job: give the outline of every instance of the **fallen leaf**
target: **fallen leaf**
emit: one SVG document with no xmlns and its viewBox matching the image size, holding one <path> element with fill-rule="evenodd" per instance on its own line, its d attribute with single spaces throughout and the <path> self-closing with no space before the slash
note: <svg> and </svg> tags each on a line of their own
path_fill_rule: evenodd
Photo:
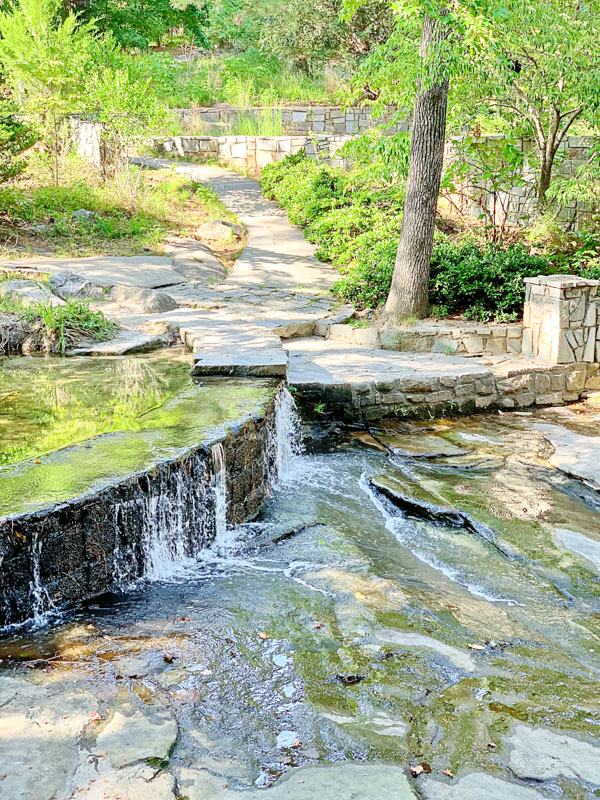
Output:
<svg viewBox="0 0 600 800">
<path fill-rule="evenodd" d="M 360 675 L 345 675 L 337 674 L 335 678 L 345 686 L 349 686 L 357 684 L 364 680 L 366 676 Z"/>
<path fill-rule="evenodd" d="M 453 778 L 454 776 L 450 769 L 444 769 L 443 772 L 444 775 L 449 778 Z"/>
<path fill-rule="evenodd" d="M 259 634 L 258 635 L 261 640 L 267 640 L 271 638 L 267 633 L 263 632 L 259 632 Z"/>
<path fill-rule="evenodd" d="M 483 651 L 486 649 L 485 646 L 479 644 L 473 643 L 468 643 L 468 648 L 475 651 Z"/>
<path fill-rule="evenodd" d="M 366 596 L 362 593 L 358 591 L 354 593 L 355 598 L 361 600 L 366 600 Z"/>
<path fill-rule="evenodd" d="M 95 722 L 99 721 L 102 719 L 101 715 L 97 712 L 95 712 L 91 715 L 90 719 Z"/>
<path fill-rule="evenodd" d="M 413 777 L 417 777 L 421 774 L 422 774 L 424 770 L 423 766 L 419 764 L 419 765 L 412 767 L 410 767 L 410 772 Z"/>
</svg>

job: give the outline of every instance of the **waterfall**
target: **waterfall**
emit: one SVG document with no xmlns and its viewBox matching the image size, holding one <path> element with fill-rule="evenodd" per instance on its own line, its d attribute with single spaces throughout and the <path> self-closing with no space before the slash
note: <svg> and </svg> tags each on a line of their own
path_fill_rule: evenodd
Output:
<svg viewBox="0 0 600 800">
<path fill-rule="evenodd" d="M 163 473 L 153 481 L 147 494 L 142 494 L 141 500 L 128 504 L 133 507 L 128 510 L 121 505 L 120 510 L 123 522 L 130 513 L 141 513 L 143 529 L 142 536 L 144 551 L 143 574 L 151 579 L 165 579 L 173 576 L 206 545 L 206 510 L 208 503 L 206 482 L 207 470 L 203 458 L 196 454 L 190 460 L 187 466 L 179 466 Z"/>
<path fill-rule="evenodd" d="M 278 394 L 275 401 L 274 421 L 270 431 L 270 453 L 273 472 L 273 484 L 283 480 L 289 472 L 294 459 L 303 452 L 302 433 L 302 424 L 293 397 L 287 388 L 283 387 Z"/>
<path fill-rule="evenodd" d="M 29 587 L 29 594 L 31 599 L 32 609 L 32 619 L 34 626 L 43 625 L 46 621 L 46 617 L 49 611 L 53 610 L 53 604 L 47 591 L 41 581 L 41 563 L 42 543 L 36 529 L 33 535 L 31 548 L 32 560 L 32 580 Z"/>
<path fill-rule="evenodd" d="M 219 552 L 225 552 L 230 550 L 235 540 L 235 536 L 232 530 L 228 529 L 227 522 L 227 475 L 224 448 L 220 442 L 211 447 L 211 453 L 213 468 L 212 488 L 214 497 L 215 537 L 213 547 Z"/>
</svg>

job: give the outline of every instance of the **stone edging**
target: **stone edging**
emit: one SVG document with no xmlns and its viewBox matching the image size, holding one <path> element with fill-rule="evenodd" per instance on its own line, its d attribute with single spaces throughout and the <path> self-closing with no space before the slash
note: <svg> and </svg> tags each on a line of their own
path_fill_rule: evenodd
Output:
<svg viewBox="0 0 600 800">
<path fill-rule="evenodd" d="M 0 626 L 21 622 L 40 610 L 74 604 L 107 591 L 120 589 L 151 571 L 153 538 L 159 534 L 158 528 L 167 522 L 169 543 L 179 534 L 186 555 L 192 557 L 215 538 L 215 501 L 212 485 L 214 471 L 211 446 L 222 444 L 227 472 L 228 519 L 233 525 L 248 520 L 256 513 L 269 491 L 275 468 L 271 441 L 277 398 L 276 394 L 262 410 L 232 423 L 228 431 L 211 442 L 188 448 L 174 458 L 151 465 L 141 472 L 120 478 L 109 486 L 39 510 L 0 519 Z"/>
<path fill-rule="evenodd" d="M 316 333 L 330 339 L 368 347 L 407 352 L 428 352 L 463 355 L 502 354 L 517 355 L 521 353 L 523 330 L 521 324 L 507 325 L 487 325 L 467 324 L 458 326 L 424 325 L 404 330 L 385 330 L 379 331 L 373 328 L 361 328 L 346 324 L 332 324 L 322 321 L 316 325 Z"/>
</svg>

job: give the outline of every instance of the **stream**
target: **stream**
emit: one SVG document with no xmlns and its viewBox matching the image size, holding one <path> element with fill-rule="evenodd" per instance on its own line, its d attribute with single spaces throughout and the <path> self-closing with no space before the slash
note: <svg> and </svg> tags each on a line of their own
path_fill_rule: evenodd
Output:
<svg viewBox="0 0 600 800">
<path fill-rule="evenodd" d="M 224 524 L 226 488 L 222 450 L 213 450 L 220 517 L 215 542 L 197 557 L 171 566 L 167 578 L 141 581 L 121 593 L 105 595 L 42 626 L 7 633 L 0 642 L 0 731 L 11 725 L 10 746 L 0 749 L 1 800 L 61 800 L 73 797 L 214 800 L 266 792 L 267 798 L 417 798 L 462 800 L 560 798 L 579 800 L 600 796 L 600 495 L 594 481 L 554 468 L 552 436 L 583 439 L 600 455 L 600 413 L 587 405 L 418 423 L 391 423 L 384 428 L 309 430 L 301 453 L 294 439 L 295 421 L 291 402 L 279 421 L 279 481 L 256 520 L 233 528 Z"/>
</svg>

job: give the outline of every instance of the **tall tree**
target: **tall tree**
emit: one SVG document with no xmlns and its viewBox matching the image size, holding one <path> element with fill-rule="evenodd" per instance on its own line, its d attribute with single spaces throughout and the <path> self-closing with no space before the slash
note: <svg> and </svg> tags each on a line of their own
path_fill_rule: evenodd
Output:
<svg viewBox="0 0 600 800">
<path fill-rule="evenodd" d="M 385 45 L 365 60 L 359 80 L 361 86 L 366 80 L 381 93 L 377 104 L 396 103 L 400 114 L 409 112 L 412 105 L 413 139 L 403 229 L 386 313 L 389 317 L 422 316 L 426 313 L 430 255 L 433 238 L 436 204 L 432 198 L 441 177 L 440 136 L 446 123 L 440 109 L 446 106 L 455 128 L 461 129 L 477 115 L 504 116 L 503 124 L 525 135 L 532 135 L 537 145 L 537 191 L 539 212 L 545 210 L 552 171 L 561 143 L 576 121 L 594 127 L 600 123 L 600 50 L 596 44 L 600 21 L 600 0 L 394 0 L 390 2 L 397 13 L 397 27 Z M 346 13 L 351 15 L 363 0 L 345 0 Z M 420 26 L 420 44 L 416 33 Z"/>
<path fill-rule="evenodd" d="M 414 107 L 412 123 L 413 130 L 402 229 L 390 291 L 385 307 L 385 313 L 391 317 L 426 316 L 428 307 L 430 261 L 432 252 L 436 212 L 443 166 L 449 81 L 444 62 L 442 45 L 450 33 L 448 6 L 443 2 L 438 8 L 433 7 L 423 18 L 420 46 L 420 58 L 424 66 Z"/>
<path fill-rule="evenodd" d="M 589 129 L 600 124 L 600 50 L 598 46 L 598 33 L 600 29 L 600 4 L 595 0 L 504 0 L 491 10 L 489 35 L 498 46 L 483 49 L 477 68 L 477 78 L 473 83 L 457 82 L 456 100 L 463 99 L 463 107 L 476 105 L 480 114 L 483 102 L 489 113 L 502 115 L 513 125 L 532 136 L 537 146 L 537 204 L 539 214 L 546 210 L 548 190 L 551 184 L 553 167 L 562 142 L 575 123 L 579 122 Z"/>
</svg>

